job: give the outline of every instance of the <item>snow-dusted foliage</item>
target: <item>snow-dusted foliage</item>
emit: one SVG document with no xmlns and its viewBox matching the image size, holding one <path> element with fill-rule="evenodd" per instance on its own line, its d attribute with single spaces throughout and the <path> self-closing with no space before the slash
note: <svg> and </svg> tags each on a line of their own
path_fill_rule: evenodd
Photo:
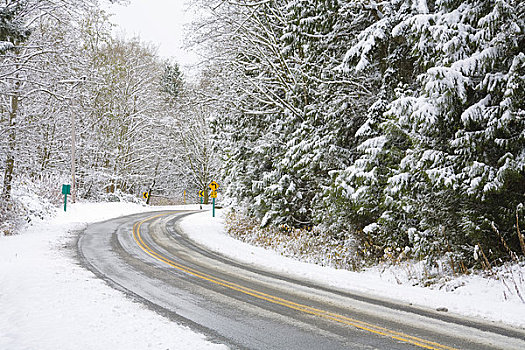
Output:
<svg viewBox="0 0 525 350">
<path fill-rule="evenodd" d="M 62 2 L 25 0 L 27 1 L 4 1 L 0 8 L 0 41 L 4 49 L 0 51 L 0 131 L 3 136 L 0 143 L 0 162 L 2 178 L 2 190 L 0 200 L 0 221 L 10 227 L 24 211 L 23 206 L 18 197 L 12 194 L 13 190 L 21 187 L 19 182 L 26 182 L 33 177 L 38 184 L 50 174 L 45 171 L 51 167 L 55 167 L 63 161 L 62 155 L 51 158 L 64 141 L 64 129 L 60 127 L 69 96 L 59 81 L 64 78 L 65 70 L 63 64 L 67 58 L 63 43 L 74 37 L 74 24 L 79 18 L 78 14 L 92 7 L 94 3 L 71 0 Z M 54 172 L 52 177 L 60 177 L 60 172 Z M 8 228 L 5 232 L 14 232 Z M 21 186 L 26 189 L 31 186 Z"/>
<path fill-rule="evenodd" d="M 352 270 L 356 268 L 360 264 L 355 261 L 356 255 L 354 251 L 355 247 L 352 237 L 342 240 L 335 237 L 328 232 L 319 228 L 303 227 L 305 228 L 295 228 L 285 225 L 260 227 L 259 222 L 253 218 L 249 218 L 238 212 L 230 212 L 226 218 L 225 227 L 228 234 L 243 242 L 277 251 L 282 255 L 322 266 L 329 266 L 334 268 Z"/>
<path fill-rule="evenodd" d="M 217 136 L 222 141 L 230 194 L 265 224 L 286 224 L 296 227 L 316 225 L 342 240 L 353 238 L 356 253 L 366 260 L 382 259 L 387 249 L 411 257 L 448 257 L 455 269 L 477 263 L 473 258 L 474 246 L 483 246 L 492 259 L 509 257 L 491 223 L 514 251 L 520 251 L 516 226 L 523 224 L 523 212 L 516 208 L 525 201 L 525 119 L 524 104 L 525 72 L 525 3 L 516 0 L 470 1 L 441 0 L 437 1 L 414 0 L 376 1 L 283 0 L 279 1 L 204 2 L 210 13 L 204 34 L 215 33 L 209 41 L 225 81 L 217 96 L 228 103 L 229 114 Z"/>
<path fill-rule="evenodd" d="M 209 43 L 226 79 L 228 86 L 220 92 L 218 100 L 227 101 L 230 112 L 222 121 L 216 135 L 224 144 L 225 175 L 230 195 L 248 208 L 250 212 L 262 220 L 263 225 L 284 223 L 294 226 L 310 226 L 318 215 L 325 216 L 318 208 L 323 206 L 321 196 L 330 182 L 329 172 L 346 164 L 354 141 L 353 134 L 362 122 L 366 102 L 371 100 L 372 94 L 367 81 L 344 72 L 340 69 L 347 39 L 355 25 L 350 9 L 342 9 L 336 1 L 310 1 L 286 1 L 230 3 L 206 1 L 203 5 L 211 14 L 201 40 L 208 39 L 207 33 L 211 30 L 216 34 Z"/>
<path fill-rule="evenodd" d="M 383 72 L 389 76 L 397 61 L 408 64 L 412 73 L 395 79 L 396 85 L 384 84 L 383 89 L 394 89 L 380 123 L 376 123 L 376 135 L 367 136 L 359 147 L 362 154 L 359 160 L 339 174 L 336 183 L 349 183 L 350 190 L 343 194 L 358 207 L 364 209 L 361 226 L 377 223 L 377 231 L 365 236 L 377 242 L 379 250 L 389 246 L 408 246 L 416 254 L 451 254 L 459 261 L 472 261 L 473 246 L 482 244 L 497 257 L 504 251 L 490 224 L 494 222 L 503 235 L 517 250 L 516 207 L 525 201 L 524 189 L 525 183 L 525 127 L 524 96 L 525 80 L 524 47 L 525 39 L 524 4 L 520 1 L 441 1 L 423 10 L 410 5 L 411 1 L 396 1 L 389 4 L 383 3 L 383 12 L 396 14 L 383 17 L 365 31 L 347 52 L 345 68 L 349 70 L 377 69 L 372 63 L 387 62 L 391 65 Z M 386 36 L 375 28 L 386 20 L 391 30 Z M 361 200 L 378 194 L 377 204 L 370 208 Z M 362 62 L 369 62 L 371 67 L 364 67 Z"/>
<path fill-rule="evenodd" d="M 71 183 L 72 168 L 76 174 L 73 192 L 79 198 L 119 199 L 131 194 L 136 197 L 144 191 L 155 190 L 156 194 L 173 195 L 175 182 L 171 173 L 174 163 L 170 154 L 179 153 L 182 146 L 179 139 L 171 138 L 171 131 L 174 127 L 170 112 L 173 106 L 166 100 L 166 93 L 176 100 L 183 86 L 177 64 L 172 64 L 169 71 L 157 55 L 155 49 L 137 39 L 124 40 L 112 38 L 109 17 L 99 6 L 97 1 L 82 1 L 27 0 L 23 1 L 4 1 L 0 6 L 0 134 L 0 177 L 1 182 L 0 221 L 8 224 L 7 233 L 13 233 L 23 211 L 20 200 L 12 191 L 28 181 L 53 187 L 50 198 L 60 195 L 62 183 Z M 57 179 L 53 185 L 42 180 L 50 178 Z M 166 77 L 173 82 L 172 86 L 167 86 Z"/>
</svg>

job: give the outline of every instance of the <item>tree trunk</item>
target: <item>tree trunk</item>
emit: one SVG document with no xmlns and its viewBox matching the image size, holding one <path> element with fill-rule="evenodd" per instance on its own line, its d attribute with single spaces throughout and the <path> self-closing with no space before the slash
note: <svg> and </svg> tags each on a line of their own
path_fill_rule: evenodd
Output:
<svg viewBox="0 0 525 350">
<path fill-rule="evenodd" d="M 204 192 L 204 201 L 203 199 L 204 204 L 209 204 L 209 194 L 207 189 L 205 187 Z"/>
<path fill-rule="evenodd" d="M 151 196 L 152 192 L 155 182 L 156 181 L 154 181 L 148 190 L 147 195 L 146 204 L 149 205 L 150 203 Z"/>
<path fill-rule="evenodd" d="M 158 174 L 159 160 L 157 160 L 155 169 L 154 174 L 153 181 L 148 191 L 148 195 L 147 199 L 146 204 L 149 205 L 151 197 L 151 194 L 156 182 L 156 178 Z"/>
<path fill-rule="evenodd" d="M 15 85 L 15 92 L 11 99 L 11 109 L 9 113 L 8 126 L 8 134 L 7 136 L 8 140 L 7 145 L 6 166 L 4 176 L 4 181 L 3 186 L 2 197 L 6 202 L 10 200 L 11 196 L 13 175 L 14 174 L 15 158 L 16 136 L 16 128 L 15 128 L 17 112 L 18 112 L 19 98 L 19 94 L 18 90 L 20 83 L 17 82 Z"/>
</svg>

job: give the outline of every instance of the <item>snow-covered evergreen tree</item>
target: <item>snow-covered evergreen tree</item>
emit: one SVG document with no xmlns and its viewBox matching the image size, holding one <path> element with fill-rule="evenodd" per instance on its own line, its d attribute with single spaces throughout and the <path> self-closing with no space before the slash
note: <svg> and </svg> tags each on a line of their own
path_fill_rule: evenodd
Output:
<svg viewBox="0 0 525 350">
<path fill-rule="evenodd" d="M 359 102 L 367 101 L 372 94 L 365 81 L 339 69 L 344 54 L 346 39 L 357 26 L 353 18 L 344 16 L 337 1 L 308 1 L 247 2 L 217 6 L 206 3 L 213 11 L 211 27 L 216 28 L 213 46 L 222 71 L 228 70 L 228 88 L 219 92 L 231 101 L 230 116 L 222 120 L 219 136 L 228 147 L 226 167 L 232 196 L 245 203 L 251 213 L 262 219 L 262 223 L 286 223 L 293 226 L 310 225 L 325 218 L 321 198 L 330 180 L 328 172 L 347 163 L 353 144 L 353 135 L 364 119 L 359 112 L 367 109 Z"/>
<path fill-rule="evenodd" d="M 525 124 L 523 99 L 524 69 L 524 4 L 520 1 L 438 1 L 429 6 L 425 1 L 393 1 L 391 9 L 383 8 L 383 17 L 363 31 L 358 42 L 347 52 L 347 68 L 358 70 L 377 69 L 383 60 L 392 66 L 384 74 L 403 68 L 403 64 L 410 64 L 415 75 L 397 76 L 394 80 L 395 94 L 390 100 L 376 134 L 362 142 L 360 148 L 363 153 L 361 160 L 344 172 L 338 182 L 351 184 L 350 196 L 359 193 L 372 194 L 371 187 L 353 183 L 354 177 L 375 170 L 371 177 L 383 197 L 377 207 L 382 209 L 379 218 L 372 217 L 364 231 L 377 231 L 376 244 L 383 247 L 406 245 L 424 253 L 440 254 L 447 250 L 463 261 L 469 261 L 474 244 L 484 244 L 494 251 L 504 252 L 490 224 L 494 222 L 505 238 L 517 248 L 515 210 L 525 199 L 522 188 L 525 180 L 523 157 Z M 387 178 L 383 181 L 376 173 L 386 165 L 387 171 L 380 173 Z M 356 203 L 359 209 L 367 208 Z M 378 29 L 387 26 L 388 31 Z"/>
<path fill-rule="evenodd" d="M 452 1 L 398 0 L 389 2 L 308 0 L 284 1 L 205 4 L 211 10 L 206 33 L 216 33 L 211 41 L 225 82 L 216 95 L 228 99 L 228 116 L 221 120 L 225 153 L 230 194 L 262 220 L 262 224 L 321 225 L 337 237 L 354 238 L 356 253 L 374 259 L 382 258 L 385 249 L 398 249 L 408 255 L 440 257 L 447 253 L 454 260 L 469 264 L 472 246 L 485 243 L 496 252 L 504 252 L 491 224 L 516 248 L 516 207 L 523 202 L 523 88 L 524 6 L 521 1 Z"/>
</svg>

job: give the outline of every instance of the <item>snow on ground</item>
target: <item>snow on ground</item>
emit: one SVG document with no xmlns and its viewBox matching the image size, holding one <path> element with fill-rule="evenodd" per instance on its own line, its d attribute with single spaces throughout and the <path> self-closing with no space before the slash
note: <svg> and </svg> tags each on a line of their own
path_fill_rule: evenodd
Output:
<svg viewBox="0 0 525 350">
<path fill-rule="evenodd" d="M 52 350 L 87 349 L 111 349 L 115 350 L 150 349 L 224 349 L 226 346 L 210 343 L 205 337 L 150 310 L 109 286 L 89 271 L 79 266 L 74 254 L 76 232 L 88 223 L 128 214 L 151 210 L 152 208 L 134 204 L 118 203 L 90 204 L 77 203 L 68 207 L 68 213 L 59 212 L 55 218 L 36 223 L 20 235 L 8 237 L 0 236 L 0 349 L 18 350 L 31 349 Z"/>
<path fill-rule="evenodd" d="M 265 267 L 277 272 L 346 290 L 396 300 L 434 309 L 446 308 L 451 312 L 467 316 L 494 321 L 525 328 L 525 305 L 517 296 L 513 296 L 500 280 L 484 278 L 478 275 L 462 276 L 447 284 L 443 290 L 439 290 L 410 285 L 406 276 L 412 273 L 411 269 L 418 268 L 411 265 L 403 265 L 387 269 L 374 268 L 361 272 L 334 269 L 302 262 L 282 256 L 277 252 L 246 244 L 227 235 L 224 229 L 224 210 L 217 210 L 216 217 L 212 218 L 211 212 L 207 211 L 188 216 L 181 221 L 181 227 L 194 240 L 210 249 L 251 265 Z"/>
<path fill-rule="evenodd" d="M 128 214 L 153 210 L 174 209 L 178 207 L 155 208 L 123 203 L 78 203 L 68 207 L 67 214 L 57 208 L 58 214 L 52 219 L 36 222 L 20 235 L 0 238 L 0 349 L 18 350 L 31 349 L 116 349 L 221 349 L 225 346 L 209 342 L 204 337 L 155 313 L 117 291 L 79 265 L 75 257 L 74 245 L 77 232 L 89 223 Z M 188 216 L 180 223 L 192 239 L 214 250 L 249 264 L 264 267 L 300 278 L 370 295 L 380 296 L 433 308 L 446 307 L 452 312 L 525 327 L 525 305 L 515 298 L 504 300 L 504 288 L 501 282 L 476 276 L 462 276 L 454 282 L 457 287 L 453 291 L 433 290 L 398 283 L 400 271 L 393 269 L 373 269 L 360 273 L 333 269 L 305 263 L 282 256 L 278 253 L 243 243 L 227 235 L 224 231 L 223 210 L 217 210 L 217 217 L 212 218 L 210 210 Z M 199 206 L 184 206 L 183 209 L 197 209 Z"/>
</svg>

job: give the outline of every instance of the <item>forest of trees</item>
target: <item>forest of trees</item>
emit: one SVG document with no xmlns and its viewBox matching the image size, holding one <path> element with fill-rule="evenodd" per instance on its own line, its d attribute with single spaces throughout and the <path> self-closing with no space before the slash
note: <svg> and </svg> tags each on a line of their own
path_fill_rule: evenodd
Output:
<svg viewBox="0 0 525 350">
<path fill-rule="evenodd" d="M 211 175 L 197 161 L 206 145 L 191 145 L 197 135 L 205 137 L 202 132 L 206 111 L 195 107 L 194 85 L 184 84 L 182 74 L 176 62 L 159 58 L 154 47 L 137 39 L 123 39 L 112 36 L 112 25 L 109 17 L 96 0 L 7 0 L 0 3 L 0 182 L 0 234 L 14 233 L 29 216 L 31 209 L 21 198 L 30 194 L 57 204 L 62 200 L 61 185 L 72 182 L 72 144 L 75 144 L 75 194 L 78 199 L 99 200 L 137 199 L 143 191 L 153 190 L 153 194 L 170 198 L 182 198 L 184 190 L 193 193 L 210 181 Z"/>
<path fill-rule="evenodd" d="M 185 82 L 176 63 L 160 59 L 153 48 L 137 39 L 128 40 L 112 38 L 110 21 L 96 0 L 5 0 L 0 5 L 0 134 L 1 190 L 0 231 L 12 232 L 24 209 L 14 194 L 33 183 L 43 197 L 60 196 L 60 184 L 69 182 L 71 174 L 71 143 L 76 142 L 77 197 L 99 200 L 127 194 L 135 196 L 152 186 L 161 194 L 171 197 L 184 189 L 195 191 L 217 178 L 212 169 L 222 168 L 220 183 L 225 196 L 264 227 L 270 225 L 321 230 L 349 248 L 356 264 L 379 262 L 386 252 L 408 258 L 446 259 L 454 266 L 479 266 L 478 250 L 493 262 L 515 259 L 524 254 L 525 201 L 525 2 L 519 0 L 393 0 L 193 0 L 201 15 L 191 30 L 191 42 L 205 56 L 198 82 Z"/>
<path fill-rule="evenodd" d="M 410 258 L 446 259 L 457 266 L 473 266 L 480 248 L 490 261 L 508 260 L 525 253 L 525 247 L 520 229 L 525 229 L 525 2 L 518 0 L 398 0 L 392 1 L 354 0 L 306 0 L 202 1 L 200 5 L 206 14 L 195 30 L 194 40 L 209 52 L 210 70 L 215 77 L 213 90 L 222 115 L 214 130 L 224 161 L 223 173 L 229 196 L 251 216 L 259 218 L 261 225 L 316 226 L 353 249 L 351 256 L 362 262 L 377 262 L 388 252 Z"/>
</svg>

